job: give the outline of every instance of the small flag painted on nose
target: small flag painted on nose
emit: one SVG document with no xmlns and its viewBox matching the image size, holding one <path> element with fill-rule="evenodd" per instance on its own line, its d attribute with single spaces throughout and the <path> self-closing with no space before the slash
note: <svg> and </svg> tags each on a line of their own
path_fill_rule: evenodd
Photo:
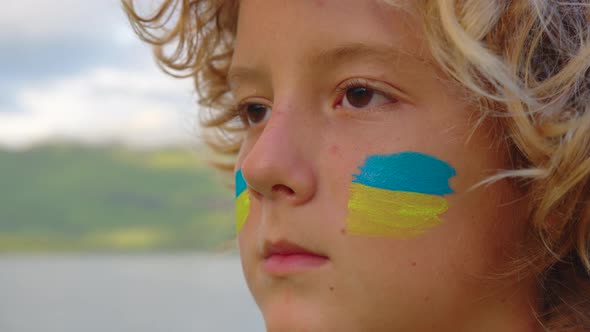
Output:
<svg viewBox="0 0 590 332">
<path fill-rule="evenodd" d="M 448 203 L 443 196 L 455 192 L 450 188 L 449 179 L 456 175 L 455 169 L 445 162 L 434 157 L 419 152 L 404 152 L 390 155 L 374 155 L 366 158 L 364 165 L 359 167 L 360 173 L 355 175 L 350 188 L 350 196 L 348 204 L 349 213 L 347 217 L 346 224 L 348 233 L 353 235 L 402 237 L 420 234 L 442 222 L 440 215 L 448 210 Z"/>
<path fill-rule="evenodd" d="M 236 203 L 236 232 L 239 233 L 245 222 L 248 216 L 250 208 L 250 201 L 247 188 L 247 184 L 244 178 L 241 169 L 235 175 L 235 191 Z"/>
</svg>

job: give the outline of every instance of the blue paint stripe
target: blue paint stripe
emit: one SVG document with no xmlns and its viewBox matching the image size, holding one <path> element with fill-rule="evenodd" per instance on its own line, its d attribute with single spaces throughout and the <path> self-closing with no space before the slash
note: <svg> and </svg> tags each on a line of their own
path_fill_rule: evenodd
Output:
<svg viewBox="0 0 590 332">
<path fill-rule="evenodd" d="M 367 157 L 363 166 L 359 167 L 361 174 L 355 174 L 352 182 L 387 190 L 412 192 L 436 195 L 440 196 L 454 192 L 450 187 L 448 182 L 450 178 L 456 175 L 455 169 L 445 162 L 434 157 L 425 154 L 414 152 L 404 152 L 390 155 L 376 155 Z"/>
<path fill-rule="evenodd" d="M 247 184 L 242 174 L 242 170 L 240 168 L 235 175 L 235 194 L 236 198 L 244 191 L 247 189 Z"/>
</svg>

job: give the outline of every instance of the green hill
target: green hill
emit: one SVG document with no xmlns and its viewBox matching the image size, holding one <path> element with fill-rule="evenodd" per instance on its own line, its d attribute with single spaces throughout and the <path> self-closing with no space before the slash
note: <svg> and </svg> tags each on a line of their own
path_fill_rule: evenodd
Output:
<svg viewBox="0 0 590 332">
<path fill-rule="evenodd" d="M 229 182 L 198 159 L 195 153 L 180 149 L 171 149 L 147 152 L 139 152 L 120 147 L 90 147 L 66 145 L 51 145 L 18 152 L 0 151 L 0 251 L 109 250 L 125 251 L 150 250 L 197 250 L 214 248 L 234 236 L 232 191 L 228 187 Z"/>
</svg>

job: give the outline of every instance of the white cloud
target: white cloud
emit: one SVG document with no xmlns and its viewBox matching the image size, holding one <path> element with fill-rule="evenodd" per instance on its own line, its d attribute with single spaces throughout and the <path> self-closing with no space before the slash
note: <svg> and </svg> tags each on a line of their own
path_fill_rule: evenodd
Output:
<svg viewBox="0 0 590 332">
<path fill-rule="evenodd" d="M 4 69 L 11 69 L 12 76 L 0 77 L 0 82 L 12 88 L 8 102 L 0 103 L 0 107 L 11 108 L 0 110 L 0 146 L 17 148 L 56 138 L 90 142 L 120 141 L 130 144 L 147 146 L 196 141 L 197 117 L 191 81 L 173 79 L 159 72 L 150 57 L 150 52 L 133 33 L 121 8 L 120 0 L 81 1 L 77 0 L 9 0 L 0 13 L 0 44 L 10 45 L 12 53 L 5 53 Z M 161 0 L 135 0 L 135 4 L 152 7 Z"/>
<path fill-rule="evenodd" d="M 0 145 L 13 148 L 24 147 L 51 139 L 68 139 L 86 142 L 101 142 L 118 141 L 133 145 L 148 146 L 196 142 L 197 118 L 197 107 L 195 103 L 190 80 L 179 81 L 168 77 L 155 70 L 148 72 L 132 72 L 111 68 L 99 68 L 75 76 L 38 83 L 23 88 L 16 94 L 16 106 L 20 111 L 0 112 Z"/>
<path fill-rule="evenodd" d="M 38 42 L 72 38 L 106 36 L 117 30 L 119 26 L 126 24 L 119 0 L 97 0 L 91 1 L 69 0 L 9 0 L 7 4 L 3 4 L 3 9 L 0 13 L 0 40 L 16 40 L 22 42 Z"/>
</svg>

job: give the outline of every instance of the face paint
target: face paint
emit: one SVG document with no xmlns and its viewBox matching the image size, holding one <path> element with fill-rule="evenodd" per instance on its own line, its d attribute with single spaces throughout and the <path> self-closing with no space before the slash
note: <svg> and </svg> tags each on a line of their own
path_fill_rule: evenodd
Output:
<svg viewBox="0 0 590 332">
<path fill-rule="evenodd" d="M 395 236 L 402 237 L 420 234 L 437 225 L 442 221 L 438 216 L 448 210 L 448 202 L 441 196 L 455 192 L 449 186 L 449 179 L 457 174 L 455 169 L 445 162 L 431 156 L 415 152 L 403 152 L 398 154 L 369 156 L 360 170 L 360 174 L 355 174 L 350 189 L 350 197 L 348 205 L 349 212 L 346 222 L 348 234 L 371 236 Z"/>
<path fill-rule="evenodd" d="M 250 200 L 248 194 L 246 181 L 243 177 L 241 169 L 235 174 L 235 186 L 236 194 L 235 192 L 236 200 L 236 232 L 239 233 L 248 216 L 250 208 Z"/>
</svg>

